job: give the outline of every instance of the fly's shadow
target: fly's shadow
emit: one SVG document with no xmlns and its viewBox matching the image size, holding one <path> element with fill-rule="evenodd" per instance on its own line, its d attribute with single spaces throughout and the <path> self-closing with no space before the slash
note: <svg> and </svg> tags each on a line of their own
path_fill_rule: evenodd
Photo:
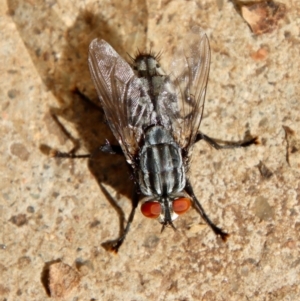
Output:
<svg viewBox="0 0 300 301">
<path fill-rule="evenodd" d="M 145 0 L 135 0 L 136 5 L 121 4 L 113 13 L 115 19 L 122 19 L 122 35 L 118 34 L 120 27 L 116 24 L 114 29 L 109 16 L 99 14 L 95 16 L 94 11 L 101 11 L 101 8 L 89 7 L 81 11 L 71 27 L 67 27 L 52 7 L 44 1 L 38 1 L 35 5 L 19 0 L 8 0 L 9 12 L 13 19 L 35 66 L 46 87 L 52 92 L 57 101 L 57 106 L 51 107 L 45 118 L 46 124 L 48 119 L 48 129 L 52 134 L 59 131 L 64 138 L 61 139 L 62 143 L 69 139 L 73 142 L 74 146 L 70 153 L 89 153 L 93 155 L 88 161 L 88 167 L 103 191 L 102 183 L 111 186 L 115 191 L 130 198 L 132 182 L 123 156 L 114 156 L 97 151 L 101 145 L 105 144 L 106 139 L 113 144 L 117 144 L 105 120 L 105 116 L 92 81 L 88 67 L 88 50 L 90 42 L 95 38 L 103 38 L 114 46 L 116 50 L 126 58 L 127 52 L 134 53 L 137 48 L 145 45 L 146 35 L 139 35 L 147 31 L 147 12 Z M 61 150 L 59 145 L 48 145 L 49 141 L 44 141 L 48 144 L 40 146 L 41 151 L 47 154 L 54 148 Z M 117 204 L 114 205 L 120 217 L 120 232 L 123 228 L 124 216 Z M 72 124 L 72 134 L 64 124 Z M 124 18 L 124 12 L 128 12 L 128 16 Z M 109 203 L 113 204 L 113 200 L 109 199 Z M 121 38 L 125 35 L 126 39 Z"/>
</svg>

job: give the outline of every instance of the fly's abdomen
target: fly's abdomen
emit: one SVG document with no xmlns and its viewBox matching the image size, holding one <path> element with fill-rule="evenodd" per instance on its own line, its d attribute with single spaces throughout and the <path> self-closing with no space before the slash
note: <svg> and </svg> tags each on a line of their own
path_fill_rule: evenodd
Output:
<svg viewBox="0 0 300 301">
<path fill-rule="evenodd" d="M 145 195 L 167 195 L 178 192 L 183 190 L 185 185 L 185 172 L 182 160 L 181 151 L 178 145 L 174 141 L 172 137 L 166 129 L 160 126 L 154 126 L 153 128 L 149 129 L 145 137 L 145 143 L 140 152 L 140 162 L 139 181 L 141 192 Z"/>
</svg>

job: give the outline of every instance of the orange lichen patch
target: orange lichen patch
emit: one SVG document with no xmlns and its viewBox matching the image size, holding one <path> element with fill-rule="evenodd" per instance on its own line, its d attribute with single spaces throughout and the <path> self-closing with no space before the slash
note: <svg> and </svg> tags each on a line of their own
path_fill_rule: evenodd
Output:
<svg viewBox="0 0 300 301">
<path fill-rule="evenodd" d="M 285 16 L 286 11 L 286 7 L 284 4 L 272 1 L 263 1 L 261 2 L 251 2 L 244 4 L 244 3 L 240 5 L 241 14 L 250 27 L 254 34 L 259 35 L 265 33 L 270 33 L 275 30 L 277 26 L 279 21 Z"/>
<path fill-rule="evenodd" d="M 263 46 L 261 48 L 256 51 L 252 53 L 251 54 L 251 58 L 256 61 L 261 61 L 266 59 L 269 53 L 267 48 Z"/>
</svg>

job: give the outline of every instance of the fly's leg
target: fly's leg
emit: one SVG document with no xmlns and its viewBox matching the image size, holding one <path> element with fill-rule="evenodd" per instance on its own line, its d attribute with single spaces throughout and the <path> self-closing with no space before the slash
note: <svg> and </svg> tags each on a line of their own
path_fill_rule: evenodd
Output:
<svg viewBox="0 0 300 301">
<path fill-rule="evenodd" d="M 55 150 L 51 150 L 50 155 L 50 157 L 61 158 L 80 159 L 78 158 L 91 158 L 91 154 L 86 154 L 78 155 L 71 151 L 67 153 L 62 152 Z"/>
<path fill-rule="evenodd" d="M 60 152 L 56 150 L 52 150 L 50 154 L 51 157 L 64 158 L 69 158 L 73 159 L 80 158 L 92 158 L 100 151 L 109 154 L 115 154 L 122 155 L 123 153 L 122 148 L 118 145 L 111 145 L 107 139 L 105 144 L 100 146 L 96 151 L 91 154 L 88 154 L 76 155 L 74 151 L 74 147 L 70 152 L 66 153 Z"/>
<path fill-rule="evenodd" d="M 225 144 L 220 144 L 213 139 L 204 134 L 200 132 L 199 132 L 196 137 L 195 143 L 201 140 L 203 140 L 213 147 L 218 150 L 221 149 L 229 149 L 236 148 L 247 147 L 253 144 L 258 144 L 258 137 L 255 137 L 248 140 L 237 142 L 221 142 Z"/>
<path fill-rule="evenodd" d="M 112 154 L 123 155 L 123 153 L 122 149 L 120 145 L 111 145 L 107 139 L 106 142 L 104 145 L 100 146 L 99 150 L 102 152 L 109 154 Z"/>
<path fill-rule="evenodd" d="M 225 242 L 229 236 L 229 234 L 225 232 L 220 228 L 215 225 L 209 218 L 205 212 L 202 206 L 196 197 L 194 193 L 191 185 L 188 179 L 187 181 L 185 191 L 192 197 L 194 206 L 195 208 L 206 223 L 207 223 L 217 236 L 220 236 L 223 241 Z"/>
<path fill-rule="evenodd" d="M 115 253 L 117 253 L 119 249 L 123 243 L 130 229 L 130 227 L 133 221 L 137 206 L 138 206 L 139 198 L 137 191 L 137 189 L 134 189 L 133 191 L 132 202 L 132 207 L 126 226 L 123 232 L 119 238 L 113 241 L 106 242 L 101 245 L 106 249 Z"/>
<path fill-rule="evenodd" d="M 106 249 L 115 253 L 117 253 L 119 248 L 123 243 L 128 232 L 129 232 L 130 226 L 133 220 L 138 203 L 139 199 L 135 188 L 132 200 L 132 209 L 127 222 L 125 229 L 123 227 L 121 228 L 122 232 L 121 236 L 116 240 L 103 243 L 102 246 Z M 53 151 L 53 157 L 76 159 L 79 158 L 87 158 L 92 159 L 96 152 L 100 151 L 108 154 L 112 154 L 123 155 L 122 148 L 118 145 L 111 145 L 107 139 L 106 143 L 98 148 L 93 154 L 89 154 L 77 155 L 73 152 L 65 153 L 57 151 Z M 100 184 L 101 189 L 105 193 L 107 198 L 110 198 L 105 188 Z"/>
<path fill-rule="evenodd" d="M 203 140 L 213 147 L 218 150 L 221 149 L 229 149 L 236 148 L 247 147 L 253 144 L 258 144 L 258 137 L 255 137 L 244 141 L 236 142 L 228 142 L 222 141 L 221 143 L 223 144 L 220 144 L 216 141 L 208 136 L 200 132 L 199 132 L 196 137 L 195 143 L 201 140 Z M 229 234 L 225 232 L 220 228 L 215 225 L 209 218 L 206 214 L 203 208 L 198 200 L 195 195 L 191 186 L 190 182 L 187 180 L 187 185 L 186 183 L 185 191 L 192 197 L 194 204 L 195 208 L 207 224 L 209 225 L 216 235 L 218 235 L 221 237 L 223 241 L 226 241 L 229 235 Z"/>
<path fill-rule="evenodd" d="M 60 121 L 58 117 L 63 114 L 58 109 L 52 108 L 50 112 L 52 118 L 61 131 L 66 137 L 69 140 L 73 143 L 73 148 L 68 152 L 61 152 L 48 146 L 44 144 L 40 145 L 40 150 L 46 155 L 51 156 L 49 157 L 66 158 L 76 159 L 79 158 L 93 158 L 99 151 L 110 154 L 123 154 L 122 148 L 118 145 L 111 145 L 106 139 L 106 143 L 98 148 L 90 154 L 85 154 L 77 155 L 76 153 L 80 148 L 80 141 L 72 136 Z M 84 102 L 98 110 L 103 110 L 76 88 L 75 88 L 73 92 L 76 95 L 81 98 Z"/>
</svg>

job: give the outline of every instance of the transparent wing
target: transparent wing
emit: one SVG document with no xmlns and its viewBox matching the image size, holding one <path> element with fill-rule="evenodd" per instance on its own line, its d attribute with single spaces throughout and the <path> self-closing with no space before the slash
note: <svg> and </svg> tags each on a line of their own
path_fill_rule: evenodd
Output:
<svg viewBox="0 0 300 301">
<path fill-rule="evenodd" d="M 190 33 L 186 35 L 178 47 L 172 61 L 170 71 L 171 71 L 170 78 L 174 85 L 177 101 L 177 106 L 176 110 L 173 110 L 172 125 L 173 134 L 176 140 L 182 148 L 187 150 L 193 145 L 200 126 L 203 112 L 210 62 L 210 49 L 208 39 L 205 33 L 198 27 L 193 27 Z"/>
<path fill-rule="evenodd" d="M 129 64 L 119 56 L 115 50 L 106 42 L 100 39 L 96 39 L 91 42 L 89 49 L 89 59 L 88 59 L 90 71 L 109 125 L 112 131 L 122 148 L 128 162 L 132 163 L 133 156 L 137 154 L 144 124 L 149 124 L 151 121 L 151 114 L 153 111 L 153 105 L 139 78 L 137 78 Z"/>
</svg>

